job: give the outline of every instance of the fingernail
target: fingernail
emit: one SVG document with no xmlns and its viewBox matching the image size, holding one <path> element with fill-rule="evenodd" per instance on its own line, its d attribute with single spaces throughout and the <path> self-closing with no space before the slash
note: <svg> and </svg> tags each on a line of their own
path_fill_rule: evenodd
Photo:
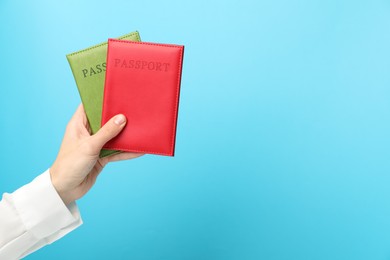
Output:
<svg viewBox="0 0 390 260">
<path fill-rule="evenodd" d="M 117 115 L 114 120 L 114 123 L 118 125 L 122 125 L 126 120 L 125 116 L 123 115 Z"/>
</svg>

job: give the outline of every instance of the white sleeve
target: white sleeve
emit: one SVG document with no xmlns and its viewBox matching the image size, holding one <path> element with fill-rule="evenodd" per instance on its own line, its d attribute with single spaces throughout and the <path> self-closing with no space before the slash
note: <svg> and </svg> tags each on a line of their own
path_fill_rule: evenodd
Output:
<svg viewBox="0 0 390 260">
<path fill-rule="evenodd" d="M 53 242 L 62 237 L 82 224 L 82 220 L 77 206 L 75 202 L 67 206 L 65 205 L 52 184 L 49 171 L 49 169 L 27 184 L 10 194 L 4 192 L 0 205 L 0 259 L 20 259 L 42 247 Z"/>
</svg>

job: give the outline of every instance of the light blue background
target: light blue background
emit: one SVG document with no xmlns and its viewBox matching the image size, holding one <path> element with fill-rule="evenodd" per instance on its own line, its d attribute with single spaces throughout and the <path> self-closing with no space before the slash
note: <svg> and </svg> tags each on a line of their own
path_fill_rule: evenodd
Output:
<svg viewBox="0 0 390 260">
<path fill-rule="evenodd" d="M 80 101 L 74 80 L 64 55 L 138 29 L 143 41 L 185 44 L 185 54 L 177 137 L 176 157 L 172 158 L 148 155 L 136 160 L 108 165 L 91 192 L 78 202 L 84 222 L 81 227 L 55 243 L 40 250 L 26 259 L 305 259 L 390 259 L 390 32 L 390 2 L 385 0 L 357 1 L 312 1 L 306 0 L 234 1 L 21 1 L 1 0 L 0 5 L 1 86 L 0 105 L 1 161 L 0 192 L 10 192 L 31 180 L 50 166 L 55 158 L 67 123 Z"/>
</svg>

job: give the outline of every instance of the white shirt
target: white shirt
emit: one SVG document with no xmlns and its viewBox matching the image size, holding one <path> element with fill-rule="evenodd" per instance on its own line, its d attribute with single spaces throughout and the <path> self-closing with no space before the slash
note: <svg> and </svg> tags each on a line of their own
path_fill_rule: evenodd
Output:
<svg viewBox="0 0 390 260">
<path fill-rule="evenodd" d="M 82 220 L 76 203 L 72 203 L 67 206 L 65 205 L 53 186 L 51 181 L 50 174 L 48 169 L 28 184 L 23 186 L 11 194 L 4 192 L 0 205 L 0 259 L 20 259 L 44 246 L 53 242 L 62 237 L 82 224 Z"/>
</svg>

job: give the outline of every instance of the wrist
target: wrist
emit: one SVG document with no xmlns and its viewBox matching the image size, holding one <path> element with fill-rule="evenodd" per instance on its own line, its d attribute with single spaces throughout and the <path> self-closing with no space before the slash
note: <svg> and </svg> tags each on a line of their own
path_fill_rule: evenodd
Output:
<svg viewBox="0 0 390 260">
<path fill-rule="evenodd" d="M 49 170 L 51 181 L 53 186 L 64 203 L 65 205 L 69 205 L 70 203 L 74 201 L 74 200 L 71 199 L 70 192 L 65 189 L 62 187 L 60 179 L 58 178 L 58 174 L 55 173 L 55 168 L 54 170 L 52 166 Z"/>
</svg>

